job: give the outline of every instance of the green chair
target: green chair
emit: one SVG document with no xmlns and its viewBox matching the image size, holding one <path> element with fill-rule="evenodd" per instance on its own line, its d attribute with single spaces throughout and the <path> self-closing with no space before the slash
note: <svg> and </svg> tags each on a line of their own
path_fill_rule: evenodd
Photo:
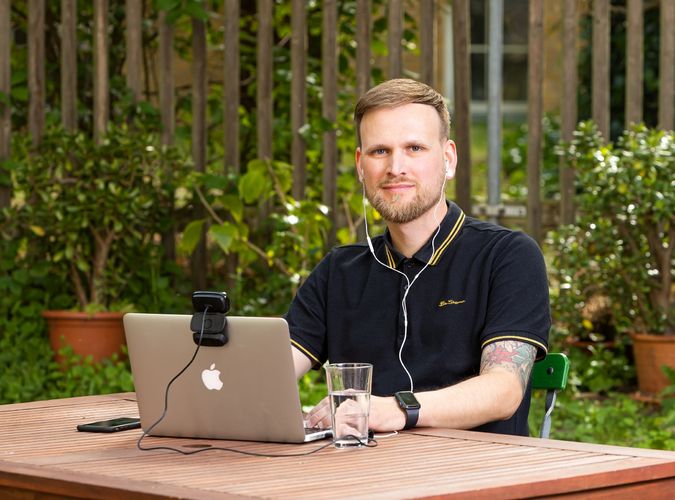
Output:
<svg viewBox="0 0 675 500">
<path fill-rule="evenodd" d="M 549 353 L 545 358 L 535 363 L 532 372 L 532 378 L 531 385 L 532 389 L 546 389 L 545 414 L 542 423 L 539 438 L 548 438 L 550 433 L 551 421 L 551 415 L 553 411 L 555 403 L 557 391 L 564 389 L 566 386 L 569 370 L 569 360 L 565 354 L 559 353 Z"/>
</svg>

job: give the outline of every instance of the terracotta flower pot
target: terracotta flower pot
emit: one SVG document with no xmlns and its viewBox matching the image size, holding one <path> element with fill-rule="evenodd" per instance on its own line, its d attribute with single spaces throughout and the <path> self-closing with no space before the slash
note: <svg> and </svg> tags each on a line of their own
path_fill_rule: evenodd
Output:
<svg viewBox="0 0 675 500">
<path fill-rule="evenodd" d="M 661 367 L 664 365 L 675 369 L 675 336 L 646 334 L 642 333 L 635 333 L 630 335 L 633 341 L 633 348 L 638 380 L 638 387 L 641 392 L 647 394 L 657 394 L 670 384 Z"/>
<path fill-rule="evenodd" d="M 122 320 L 124 313 L 114 312 L 102 312 L 90 314 L 85 312 L 67 311 L 45 311 L 41 314 L 47 321 L 51 346 L 55 354 L 56 360 L 60 363 L 64 361 L 58 354 L 59 349 L 65 346 L 71 346 L 74 353 L 84 357 L 91 355 L 94 362 L 98 362 L 105 358 L 109 358 L 115 353 L 121 354 L 121 348 L 125 343 L 125 338 Z"/>
</svg>

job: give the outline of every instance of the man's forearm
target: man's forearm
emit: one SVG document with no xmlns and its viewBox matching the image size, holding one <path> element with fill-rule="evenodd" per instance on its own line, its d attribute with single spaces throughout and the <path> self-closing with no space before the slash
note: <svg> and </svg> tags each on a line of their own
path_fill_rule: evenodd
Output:
<svg viewBox="0 0 675 500">
<path fill-rule="evenodd" d="M 488 422 L 508 419 L 517 411 L 527 387 L 531 369 L 536 356 L 536 350 L 533 346 L 523 342 L 507 340 L 495 342 L 486 346 L 481 355 L 480 375 L 447 388 L 417 395 L 422 407 L 418 425 L 423 426 L 462 428 L 472 428 Z"/>
<path fill-rule="evenodd" d="M 488 422 L 508 419 L 516 412 L 522 400 L 536 354 L 536 349 L 531 345 L 517 341 L 497 341 L 485 347 L 481 356 L 480 375 L 448 387 L 432 391 L 415 393 L 421 407 L 417 426 L 445 427 L 460 429 L 472 428 Z M 406 419 L 392 396 L 388 398 L 372 398 L 371 403 L 371 421 L 377 430 L 397 430 L 403 428 Z"/>
<path fill-rule="evenodd" d="M 488 422 L 508 419 L 515 413 L 522 399 L 522 394 L 517 378 L 514 374 L 499 370 L 494 370 L 446 388 L 434 391 L 417 393 L 416 396 L 422 406 L 417 426 L 444 427 L 459 429 L 466 429 L 473 428 Z"/>
</svg>

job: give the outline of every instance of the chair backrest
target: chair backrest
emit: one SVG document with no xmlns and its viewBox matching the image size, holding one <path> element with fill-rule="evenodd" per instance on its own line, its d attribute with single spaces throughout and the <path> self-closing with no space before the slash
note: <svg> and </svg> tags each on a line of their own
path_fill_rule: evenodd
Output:
<svg viewBox="0 0 675 500">
<path fill-rule="evenodd" d="M 545 358 L 535 363 L 532 372 L 532 389 L 563 390 L 566 386 L 569 370 L 569 360 L 565 354 L 561 353 L 549 353 Z"/>
<path fill-rule="evenodd" d="M 565 354 L 561 353 L 549 353 L 545 358 L 535 363 L 532 372 L 531 385 L 532 389 L 541 389 L 546 390 L 545 407 L 545 412 L 542 423 L 539 437 L 544 438 L 548 438 L 550 434 L 551 417 L 555 404 L 556 395 L 557 391 L 565 389 L 569 372 L 569 360 Z"/>
</svg>

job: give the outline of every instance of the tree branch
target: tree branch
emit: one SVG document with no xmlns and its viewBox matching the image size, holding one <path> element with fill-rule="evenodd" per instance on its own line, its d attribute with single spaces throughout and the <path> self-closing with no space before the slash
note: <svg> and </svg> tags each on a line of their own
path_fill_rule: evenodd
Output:
<svg viewBox="0 0 675 500">
<path fill-rule="evenodd" d="M 70 265 L 70 273 L 72 282 L 74 286 L 77 299 L 81 309 L 84 309 L 88 304 L 88 300 L 78 271 L 75 265 L 73 260 L 71 260 Z"/>
</svg>

